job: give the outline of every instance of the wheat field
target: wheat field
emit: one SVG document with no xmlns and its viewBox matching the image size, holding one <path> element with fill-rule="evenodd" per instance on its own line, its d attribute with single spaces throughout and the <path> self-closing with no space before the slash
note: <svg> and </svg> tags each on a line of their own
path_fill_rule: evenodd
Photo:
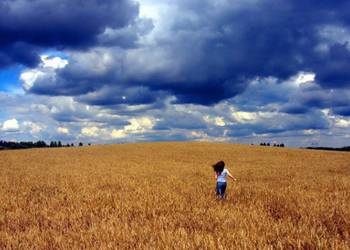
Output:
<svg viewBox="0 0 350 250">
<path fill-rule="evenodd" d="M 191 142 L 183 143 L 169 143 L 163 142 L 83 147 L 0 152 L 0 249 L 7 249 L 350 249 L 350 153 L 345 153 L 242 145 Z M 224 160 L 232 174 L 237 178 L 239 182 L 229 182 L 226 201 L 218 201 L 215 196 L 215 180 L 211 165 L 220 160 Z"/>
</svg>

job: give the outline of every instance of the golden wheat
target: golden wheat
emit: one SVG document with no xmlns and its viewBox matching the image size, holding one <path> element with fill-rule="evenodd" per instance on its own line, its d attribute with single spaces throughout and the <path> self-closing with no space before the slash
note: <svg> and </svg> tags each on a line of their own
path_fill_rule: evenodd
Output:
<svg viewBox="0 0 350 250">
<path fill-rule="evenodd" d="M 135 144 L 53 149 L 43 149 L 0 152 L 0 249 L 128 249 L 337 249 L 350 249 L 350 153 L 343 153 L 224 144 L 202 143 L 143 143 Z M 214 175 L 210 166 L 218 160 L 224 160 L 230 170 L 239 181 L 228 183 L 227 200 L 217 201 L 214 193 L 215 183 Z"/>
</svg>

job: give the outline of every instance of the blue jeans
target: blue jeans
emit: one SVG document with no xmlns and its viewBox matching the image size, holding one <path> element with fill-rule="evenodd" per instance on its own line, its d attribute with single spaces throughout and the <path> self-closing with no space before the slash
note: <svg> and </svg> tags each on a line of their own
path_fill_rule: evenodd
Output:
<svg viewBox="0 0 350 250">
<path fill-rule="evenodd" d="M 216 191 L 217 196 L 221 198 L 224 198 L 225 193 L 227 185 L 227 183 L 225 182 L 217 182 Z"/>
</svg>

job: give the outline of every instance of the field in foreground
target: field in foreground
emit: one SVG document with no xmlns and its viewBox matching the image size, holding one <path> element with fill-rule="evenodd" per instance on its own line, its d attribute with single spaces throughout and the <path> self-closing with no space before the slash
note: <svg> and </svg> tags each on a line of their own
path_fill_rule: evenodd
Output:
<svg viewBox="0 0 350 250">
<path fill-rule="evenodd" d="M 286 248 L 295 249 L 349 249 L 350 243 L 350 153 L 344 153 L 224 144 L 200 143 L 144 143 L 137 144 L 0 152 L 0 248 L 39 249 L 79 249 L 83 248 L 104 249 L 122 249 L 126 248 L 149 249 L 278 249 Z M 223 202 L 217 201 L 214 194 L 215 182 L 214 175 L 210 166 L 218 160 L 224 160 L 232 173 L 238 178 L 239 182 L 229 182 L 227 199 Z"/>
</svg>

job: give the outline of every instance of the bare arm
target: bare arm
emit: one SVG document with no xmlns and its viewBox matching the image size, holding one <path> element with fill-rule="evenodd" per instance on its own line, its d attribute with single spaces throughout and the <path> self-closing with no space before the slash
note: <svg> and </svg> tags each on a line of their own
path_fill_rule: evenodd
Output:
<svg viewBox="0 0 350 250">
<path fill-rule="evenodd" d="M 230 178 L 234 181 L 237 181 L 237 179 L 233 177 L 229 171 L 227 169 L 227 173 Z"/>
</svg>

